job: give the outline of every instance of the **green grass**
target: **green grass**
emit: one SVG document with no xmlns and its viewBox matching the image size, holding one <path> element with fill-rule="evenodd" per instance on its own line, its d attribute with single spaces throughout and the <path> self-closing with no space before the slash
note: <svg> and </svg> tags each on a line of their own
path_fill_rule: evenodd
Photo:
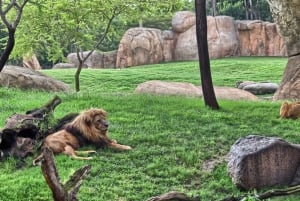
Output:
<svg viewBox="0 0 300 201">
<path fill-rule="evenodd" d="M 132 151 L 121 152 L 108 149 L 99 150 L 92 161 L 73 160 L 63 155 L 59 155 L 55 158 L 60 177 L 64 183 L 76 169 L 88 164 L 92 165 L 91 173 L 84 181 L 78 195 L 79 200 L 132 201 L 140 201 L 159 194 L 174 190 L 180 191 L 192 196 L 200 195 L 201 200 L 219 200 L 228 196 L 245 194 L 233 185 L 227 173 L 224 158 L 231 146 L 238 138 L 252 134 L 257 134 L 267 136 L 279 136 L 292 143 L 300 143 L 300 121 L 279 120 L 279 112 L 280 102 L 262 101 L 258 102 L 218 100 L 221 110 L 214 111 L 204 106 L 203 100 L 199 98 L 145 95 L 133 94 L 135 87 L 140 83 L 152 79 L 172 81 L 182 81 L 200 85 L 199 70 L 197 62 L 178 62 L 119 69 L 84 69 L 81 74 L 81 92 L 77 94 L 73 93 L 69 94 L 57 93 L 64 101 L 55 109 L 55 117 L 59 118 L 67 113 L 80 111 L 92 107 L 101 107 L 108 111 L 110 124 L 110 136 L 122 143 L 134 147 Z M 268 81 L 279 83 L 287 60 L 286 58 L 243 57 L 212 60 L 211 65 L 214 84 L 220 86 L 235 86 L 235 82 L 239 80 Z M 31 167 L 32 157 L 28 157 L 20 169 L 20 160 L 10 158 L 0 163 L 0 200 L 51 200 L 51 193 L 45 182 L 40 167 Z M 22 113 L 29 109 L 40 106 L 53 97 L 54 93 L 35 91 L 23 91 L 16 89 L 0 88 L 1 103 L 0 127 L 4 125 L 7 118 L 14 113 Z M 43 73 L 50 75 L 73 86 L 74 69 L 67 70 L 44 70 Z M 216 165 L 210 172 L 202 168 L 209 161 L 215 161 Z M 300 195 L 296 195 L 275 200 L 299 200 Z"/>
</svg>

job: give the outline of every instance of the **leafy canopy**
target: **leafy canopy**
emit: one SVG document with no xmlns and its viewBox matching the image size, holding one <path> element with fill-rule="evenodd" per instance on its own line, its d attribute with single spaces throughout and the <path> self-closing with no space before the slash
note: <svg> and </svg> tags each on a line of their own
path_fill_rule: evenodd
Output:
<svg viewBox="0 0 300 201">
<path fill-rule="evenodd" d="M 76 51 L 76 49 L 87 50 L 94 49 L 96 44 L 102 37 L 109 38 L 114 36 L 120 23 L 125 24 L 130 21 L 138 20 L 152 16 L 170 15 L 175 11 L 180 9 L 184 6 L 185 0 L 142 0 L 138 1 L 134 0 L 126 0 L 122 1 L 118 0 L 63 0 L 36 0 L 27 5 L 24 10 L 22 20 L 16 34 L 16 45 L 12 55 L 15 58 L 21 57 L 25 54 L 32 53 L 39 55 L 47 55 L 47 59 L 55 62 L 59 60 L 61 61 L 67 53 Z M 108 34 L 105 31 L 109 23 L 111 23 Z"/>
</svg>

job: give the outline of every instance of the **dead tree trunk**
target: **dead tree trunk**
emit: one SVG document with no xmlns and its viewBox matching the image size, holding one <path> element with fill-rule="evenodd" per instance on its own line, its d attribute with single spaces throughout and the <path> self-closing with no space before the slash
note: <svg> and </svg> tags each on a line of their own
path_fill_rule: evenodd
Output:
<svg viewBox="0 0 300 201">
<path fill-rule="evenodd" d="M 82 183 L 82 180 L 89 174 L 91 167 L 90 165 L 87 165 L 77 170 L 64 185 L 60 182 L 60 180 L 54 161 L 54 157 L 52 152 L 49 148 L 45 148 L 43 151 L 43 158 L 41 167 L 45 179 L 52 192 L 53 197 L 54 201 L 77 201 L 77 194 Z"/>
<path fill-rule="evenodd" d="M 147 199 L 147 201 L 197 201 L 200 199 L 198 198 L 192 198 L 183 193 L 174 191 L 173 191 L 166 193 L 162 195 L 157 196 Z"/>
<path fill-rule="evenodd" d="M 42 107 L 27 111 L 26 114 L 14 114 L 8 118 L 4 127 L 0 132 L 0 158 L 12 156 L 23 158 L 27 156 L 28 154 L 32 154 L 34 150 L 34 147 L 38 146 L 47 135 L 53 131 L 50 124 L 51 119 L 53 116 L 53 112 L 57 105 L 61 104 L 61 99 L 57 96 L 56 96 Z"/>
</svg>

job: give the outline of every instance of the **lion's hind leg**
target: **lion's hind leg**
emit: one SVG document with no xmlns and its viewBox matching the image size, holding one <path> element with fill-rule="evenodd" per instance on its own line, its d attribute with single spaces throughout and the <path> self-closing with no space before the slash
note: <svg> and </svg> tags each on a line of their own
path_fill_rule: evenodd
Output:
<svg viewBox="0 0 300 201">
<path fill-rule="evenodd" d="M 77 159 L 90 160 L 94 158 L 92 157 L 85 157 L 77 156 L 78 151 L 75 151 L 71 146 L 67 145 L 64 150 L 63 153 L 75 159 Z"/>
</svg>

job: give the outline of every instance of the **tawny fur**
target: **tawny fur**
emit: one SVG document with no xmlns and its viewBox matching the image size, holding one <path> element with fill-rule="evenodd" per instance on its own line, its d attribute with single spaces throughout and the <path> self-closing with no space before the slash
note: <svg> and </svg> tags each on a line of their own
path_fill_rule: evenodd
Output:
<svg viewBox="0 0 300 201">
<path fill-rule="evenodd" d="M 283 118 L 288 118 L 295 119 L 300 117 L 300 102 L 295 102 L 289 103 L 287 102 L 283 102 L 280 109 L 280 117 Z"/>
<path fill-rule="evenodd" d="M 98 148 L 105 146 L 121 150 L 128 150 L 133 149 L 129 146 L 119 144 L 114 140 L 110 139 L 107 134 L 108 132 L 108 125 L 106 121 L 107 113 L 102 109 L 93 108 L 79 114 L 72 122 L 66 125 L 64 129 L 50 135 L 46 137 L 44 142 L 43 147 L 47 147 L 51 149 L 55 154 L 59 153 L 63 153 L 73 158 L 82 159 L 92 159 L 92 157 L 81 157 L 76 154 L 84 154 L 95 153 L 95 150 L 83 151 L 75 151 L 79 148 L 86 145 L 94 145 Z M 42 154 L 33 161 L 34 165 L 43 158 Z"/>
</svg>

